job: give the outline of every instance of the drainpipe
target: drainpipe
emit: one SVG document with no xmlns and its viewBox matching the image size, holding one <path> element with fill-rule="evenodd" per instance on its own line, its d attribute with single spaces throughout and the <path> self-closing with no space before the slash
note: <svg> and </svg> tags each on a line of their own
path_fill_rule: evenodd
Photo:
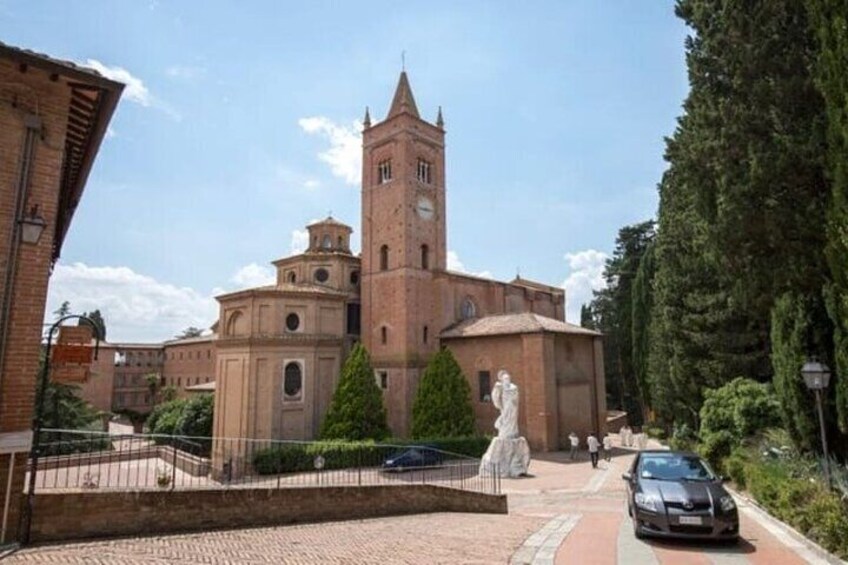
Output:
<svg viewBox="0 0 848 565">
<path fill-rule="evenodd" d="M 21 161 L 15 195 L 14 216 L 10 230 L 7 266 L 4 279 L 3 296 L 0 306 L 0 404 L 2 400 L 8 332 L 14 283 L 17 272 L 18 251 L 20 244 L 20 222 L 23 218 L 26 201 L 26 197 L 33 165 L 36 141 L 40 134 L 42 125 L 41 118 L 32 114 L 27 114 L 24 119 L 26 131 L 21 154 Z"/>
<path fill-rule="evenodd" d="M 16 276 L 21 229 L 20 222 L 23 217 L 34 158 L 36 141 L 41 131 L 41 120 L 37 115 L 29 114 L 24 117 L 25 136 L 21 154 L 20 168 L 15 192 L 14 215 L 11 223 L 7 261 L 2 302 L 0 306 L 0 405 L 2 405 L 3 387 L 5 379 L 5 363 L 7 348 L 9 323 L 14 283 Z M 12 489 L 12 474 L 14 467 L 15 454 L 11 452 L 9 466 L 2 520 L 2 532 L 0 532 L 0 543 L 5 542 Z"/>
</svg>

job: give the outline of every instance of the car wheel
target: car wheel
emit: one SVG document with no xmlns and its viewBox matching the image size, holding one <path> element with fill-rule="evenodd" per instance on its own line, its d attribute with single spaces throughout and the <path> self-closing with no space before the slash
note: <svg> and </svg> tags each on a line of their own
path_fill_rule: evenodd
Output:
<svg viewBox="0 0 848 565">
<path fill-rule="evenodd" d="M 638 526 L 638 522 L 635 517 L 634 517 L 632 521 L 633 525 L 634 535 L 637 539 L 641 540 L 645 538 L 645 534 L 641 532 L 641 531 Z"/>
</svg>

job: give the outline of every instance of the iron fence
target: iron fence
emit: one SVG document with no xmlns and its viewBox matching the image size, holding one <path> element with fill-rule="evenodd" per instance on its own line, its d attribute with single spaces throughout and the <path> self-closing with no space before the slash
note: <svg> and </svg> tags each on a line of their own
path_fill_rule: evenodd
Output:
<svg viewBox="0 0 848 565">
<path fill-rule="evenodd" d="M 359 486 L 381 486 L 425 484 L 490 494 L 500 494 L 499 470 L 493 465 L 482 465 L 480 459 L 438 449 L 429 445 L 327 441 L 313 442 L 137 434 L 114 435 L 103 432 L 45 429 L 41 433 L 34 492 L 87 489 L 130 490 L 156 489 L 169 490 L 261 487 L 275 488 Z"/>
</svg>

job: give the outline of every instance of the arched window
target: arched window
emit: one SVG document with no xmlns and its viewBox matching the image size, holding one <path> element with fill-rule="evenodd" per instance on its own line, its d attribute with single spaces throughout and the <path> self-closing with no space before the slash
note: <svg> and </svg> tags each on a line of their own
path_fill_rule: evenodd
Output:
<svg viewBox="0 0 848 565">
<path fill-rule="evenodd" d="M 296 281 L 296 274 L 294 271 L 290 271 L 287 276 L 288 282 L 291 283 L 295 283 Z"/>
<path fill-rule="evenodd" d="M 380 271 L 384 271 L 388 270 L 389 250 L 388 245 L 383 245 L 380 249 Z"/>
<path fill-rule="evenodd" d="M 244 317 L 240 311 L 235 311 L 230 316 L 226 325 L 226 336 L 234 336 L 244 334 Z M 180 358 L 182 358 L 182 351 L 180 354 Z"/>
<path fill-rule="evenodd" d="M 425 325 L 423 329 L 423 342 L 426 344 L 428 341 L 428 326 Z"/>
<path fill-rule="evenodd" d="M 421 247 L 421 268 L 427 270 L 425 269 L 429 269 L 429 247 L 424 243 Z"/>
<path fill-rule="evenodd" d="M 463 300 L 461 307 L 460 314 L 461 319 L 465 320 L 470 319 L 476 317 L 477 313 L 476 305 L 470 297 L 468 297 Z"/>
<path fill-rule="evenodd" d="M 344 241 L 342 236 L 338 236 L 338 242 L 337 246 L 338 248 L 342 248 L 344 247 L 343 242 Z"/>
<path fill-rule="evenodd" d="M 381 343 L 386 345 L 387 341 L 387 327 L 382 325 L 381 330 Z"/>
<path fill-rule="evenodd" d="M 360 276 L 359 271 L 352 271 L 350 274 L 350 283 L 352 286 L 356 286 L 359 284 L 360 280 Z"/>
<path fill-rule="evenodd" d="M 330 235 L 326 234 L 323 237 L 322 242 L 322 246 L 324 249 L 328 249 L 332 248 L 332 239 Z"/>
<path fill-rule="evenodd" d="M 290 362 L 285 365 L 284 374 L 284 384 L 283 382 L 284 395 L 286 399 L 297 399 L 301 396 L 303 381 L 303 376 L 301 366 L 298 362 Z"/>
</svg>

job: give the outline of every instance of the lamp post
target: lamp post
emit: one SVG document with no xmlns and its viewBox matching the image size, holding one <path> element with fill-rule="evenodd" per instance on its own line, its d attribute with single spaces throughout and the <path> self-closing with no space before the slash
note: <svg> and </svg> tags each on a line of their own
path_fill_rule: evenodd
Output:
<svg viewBox="0 0 848 565">
<path fill-rule="evenodd" d="M 22 526 L 22 544 L 27 546 L 30 542 L 31 524 L 34 505 L 34 501 L 40 444 L 40 439 L 46 391 L 49 382 L 50 358 L 54 333 L 68 320 L 76 319 L 87 324 L 92 328 L 95 339 L 94 359 L 96 360 L 101 339 L 101 329 L 92 319 L 86 316 L 74 315 L 66 315 L 55 322 L 50 328 L 47 335 L 44 360 L 39 377 L 32 427 L 33 435 L 30 456 L 29 480 L 28 484 L 26 505 L 23 509 Z"/>
<path fill-rule="evenodd" d="M 822 404 L 822 391 L 826 389 L 829 383 L 830 377 L 830 369 L 824 364 L 812 359 L 804 364 L 801 370 L 806 386 L 810 389 L 814 391 L 816 398 L 821 437 L 824 456 L 824 468 L 825 478 L 829 488 L 831 485 L 831 481 L 828 450 L 826 436 Z"/>
</svg>

